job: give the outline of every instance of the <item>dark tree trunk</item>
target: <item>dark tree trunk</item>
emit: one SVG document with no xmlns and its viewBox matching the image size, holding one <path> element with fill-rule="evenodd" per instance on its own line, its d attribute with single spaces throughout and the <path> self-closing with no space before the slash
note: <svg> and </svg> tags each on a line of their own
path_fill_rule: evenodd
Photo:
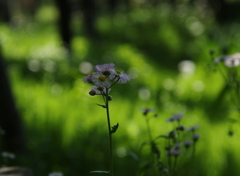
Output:
<svg viewBox="0 0 240 176">
<path fill-rule="evenodd" d="M 112 13 L 115 13 L 117 5 L 118 1 L 117 3 L 117 0 L 108 0 L 108 4 Z"/>
<path fill-rule="evenodd" d="M 70 51 L 71 51 L 71 46 L 72 34 L 70 26 L 71 20 L 71 6 L 68 0 L 55 0 L 55 2 L 57 6 L 59 13 L 59 17 L 58 21 L 59 31 L 64 47 Z"/>
<path fill-rule="evenodd" d="M 215 15 L 216 19 L 218 22 L 218 23 L 222 23 L 231 22 L 236 20 L 240 20 L 239 12 L 240 6 L 240 2 L 235 2 L 231 3 L 226 1 L 227 0 L 217 0 L 211 1 L 213 0 L 208 0 L 208 3 L 211 8 L 212 8 Z"/>
<path fill-rule="evenodd" d="M 95 27 L 96 13 L 96 4 L 95 0 L 82 0 L 83 19 L 85 28 L 85 32 L 88 37 L 92 39 L 95 39 L 97 36 L 97 32 Z"/>
<path fill-rule="evenodd" d="M 0 19 L 5 22 L 8 23 L 10 23 L 11 19 L 11 15 L 9 5 L 9 1 L 7 0 L 0 0 Z"/>
<path fill-rule="evenodd" d="M 10 86 L 7 75 L 4 63 L 4 59 L 0 54 L 0 98 L 0 126 L 5 132 L 2 138 L 3 140 L 3 148 L 5 151 L 14 152 L 19 152 L 24 150 L 25 148 L 25 142 L 23 130 L 23 125 L 16 108 L 14 100 Z"/>
</svg>

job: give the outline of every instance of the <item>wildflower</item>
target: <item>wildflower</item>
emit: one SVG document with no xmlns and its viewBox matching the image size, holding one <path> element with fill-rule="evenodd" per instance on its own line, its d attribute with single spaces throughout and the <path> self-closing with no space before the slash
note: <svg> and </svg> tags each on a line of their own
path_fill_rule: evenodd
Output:
<svg viewBox="0 0 240 176">
<path fill-rule="evenodd" d="M 95 72 L 97 73 L 93 73 L 91 77 L 91 81 L 95 84 L 94 85 L 98 86 L 109 87 L 111 86 L 111 83 L 107 77 L 100 72 Z"/>
<path fill-rule="evenodd" d="M 92 74 L 95 72 L 93 72 L 83 78 L 83 81 L 86 83 L 92 83 Z"/>
<path fill-rule="evenodd" d="M 96 93 L 94 90 L 91 90 L 89 93 L 89 95 L 93 96 L 97 94 Z"/>
<path fill-rule="evenodd" d="M 178 157 L 182 152 L 183 151 L 179 150 L 172 149 L 168 151 L 167 154 L 169 157 L 172 156 Z"/>
<path fill-rule="evenodd" d="M 235 53 L 235 54 L 228 56 L 221 56 L 217 58 L 214 60 L 216 64 L 217 63 L 221 61 L 223 61 L 226 66 L 229 67 L 236 67 L 240 65 L 240 53 Z"/>
<path fill-rule="evenodd" d="M 6 152 L 2 152 L 2 157 L 6 158 L 15 159 L 15 154 L 14 153 Z"/>
<path fill-rule="evenodd" d="M 183 118 L 183 114 L 178 113 L 176 114 L 175 114 L 171 117 L 166 120 L 168 122 L 179 121 Z"/>
<path fill-rule="evenodd" d="M 176 131 L 171 131 L 168 133 L 168 137 L 171 138 L 175 138 L 176 136 Z"/>
<path fill-rule="evenodd" d="M 179 131 L 184 131 L 185 129 L 186 128 L 182 125 L 179 126 L 175 129 Z"/>
<path fill-rule="evenodd" d="M 174 150 L 179 150 L 181 146 L 181 143 L 176 143 L 174 146 Z"/>
<path fill-rule="evenodd" d="M 108 90 L 108 94 L 111 90 L 110 88 L 106 88 L 101 86 L 96 86 L 94 85 L 91 89 L 91 91 L 89 93 L 91 96 L 98 95 L 106 94 Z"/>
<path fill-rule="evenodd" d="M 120 84 L 126 83 L 130 80 L 130 76 L 123 72 L 115 69 L 115 65 L 112 63 L 107 63 L 109 64 L 96 65 L 95 68 L 95 72 L 93 72 L 83 78 L 83 81 L 86 83 L 90 83 L 94 85 L 91 89 L 89 93 L 91 96 L 98 95 L 102 95 L 107 93 L 106 90 L 110 91 L 110 87 L 111 87 L 116 83 L 122 83 Z M 107 97 L 110 99 L 111 99 L 111 97 Z"/>
<path fill-rule="evenodd" d="M 162 174 L 164 175 L 168 175 L 169 173 L 168 168 L 167 170 L 166 168 L 162 170 Z"/>
<path fill-rule="evenodd" d="M 226 66 L 231 67 L 237 67 L 240 63 L 239 59 L 236 58 L 232 56 L 233 57 L 228 57 L 227 60 L 226 58 L 224 62 Z"/>
<path fill-rule="evenodd" d="M 193 142 L 190 140 L 186 140 L 184 143 L 185 148 L 189 148 L 192 144 Z"/>
<path fill-rule="evenodd" d="M 124 72 L 124 71 L 117 70 L 115 69 L 111 69 L 111 73 L 113 74 L 110 75 L 110 79 L 114 80 L 115 82 L 115 80 L 119 83 L 123 84 L 126 83 L 130 80 L 130 76 L 125 73 Z"/>
<path fill-rule="evenodd" d="M 142 114 L 146 116 L 149 112 L 154 111 L 155 111 L 155 108 L 141 108 L 140 110 L 144 113 Z"/>
<path fill-rule="evenodd" d="M 200 136 L 198 133 L 194 133 L 196 134 L 193 134 L 193 140 L 194 142 L 198 141 L 198 140 Z"/>
<path fill-rule="evenodd" d="M 199 125 L 197 125 L 187 128 L 188 133 L 189 132 L 193 132 L 197 130 L 198 128 L 199 130 Z"/>
<path fill-rule="evenodd" d="M 51 172 L 53 173 L 49 173 L 48 176 L 63 176 L 63 173 L 61 172 Z"/>
<path fill-rule="evenodd" d="M 102 73 L 103 75 L 108 76 L 111 74 L 111 70 L 114 69 L 115 65 L 116 64 L 110 63 L 107 64 L 97 65 L 96 64 L 95 68 L 97 71 Z"/>
<path fill-rule="evenodd" d="M 113 99 L 111 95 L 108 95 L 107 99 L 109 100 L 107 101 L 112 101 L 112 99 Z"/>
</svg>

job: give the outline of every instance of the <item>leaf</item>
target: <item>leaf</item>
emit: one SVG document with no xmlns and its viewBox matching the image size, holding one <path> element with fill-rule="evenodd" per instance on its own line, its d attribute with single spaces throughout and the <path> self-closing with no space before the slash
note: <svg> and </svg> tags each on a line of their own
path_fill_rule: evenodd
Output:
<svg viewBox="0 0 240 176">
<path fill-rule="evenodd" d="M 97 105 L 102 107 L 105 108 L 107 107 L 104 105 L 97 104 Z"/>
<path fill-rule="evenodd" d="M 119 123 L 118 123 L 112 127 L 111 134 L 116 132 L 119 126 Z"/>
<path fill-rule="evenodd" d="M 110 172 L 108 171 L 92 171 L 89 173 L 97 173 L 110 174 Z"/>
</svg>

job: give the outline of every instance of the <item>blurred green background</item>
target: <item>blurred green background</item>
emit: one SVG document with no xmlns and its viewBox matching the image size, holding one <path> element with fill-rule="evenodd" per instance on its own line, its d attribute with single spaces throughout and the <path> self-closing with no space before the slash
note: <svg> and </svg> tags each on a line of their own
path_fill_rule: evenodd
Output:
<svg viewBox="0 0 240 176">
<path fill-rule="evenodd" d="M 238 120 L 239 116 L 227 94 L 224 90 L 224 81 L 219 71 L 215 70 L 209 50 L 214 50 L 216 57 L 225 54 L 232 54 L 239 51 L 240 43 L 240 20 L 237 9 L 240 1 L 215 1 L 199 0 L 191 1 L 185 0 L 159 1 L 155 0 L 97 1 L 69 1 L 71 14 L 69 25 L 71 32 L 71 41 L 65 48 L 60 36 L 58 22 L 61 15 L 55 1 L 18 1 L 8 4 L 11 10 L 11 18 L 7 22 L 3 18 L 0 24 L 0 35 L 1 53 L 5 58 L 8 74 L 17 108 L 24 123 L 27 151 L 23 154 L 16 154 L 16 159 L 8 164 L 30 167 L 36 176 L 42 176 L 55 171 L 62 172 L 65 176 L 89 175 L 90 170 L 108 170 L 108 136 L 105 110 L 97 105 L 102 103 L 102 98 L 97 96 L 92 97 L 88 95 L 91 85 L 84 83 L 81 79 L 91 71 L 96 64 L 113 63 L 132 77 L 131 81 L 125 85 L 117 85 L 113 87 L 111 93 L 113 100 L 110 105 L 112 124 L 120 123 L 119 131 L 113 135 L 114 151 L 114 164 L 115 174 L 119 176 L 130 176 L 137 175 L 140 167 L 144 162 L 140 163 L 132 157 L 133 153 L 141 158 L 146 154 L 139 152 L 140 146 L 148 138 L 145 120 L 139 108 L 155 108 L 159 116 L 151 120 L 151 125 L 154 136 L 167 133 L 172 129 L 172 124 L 166 123 L 166 119 L 176 113 L 184 113 L 182 124 L 186 126 L 199 125 L 200 139 L 197 144 L 197 150 L 194 158 L 182 156 L 183 161 L 179 168 L 178 175 L 191 176 L 235 176 L 240 175 L 239 165 L 240 147 L 239 138 L 240 132 L 238 123 L 233 124 L 229 123 L 229 117 Z M 230 128 L 234 133 L 233 137 L 228 135 Z M 93 18 L 88 18 L 91 13 Z M 165 153 L 161 151 L 164 158 Z"/>
</svg>

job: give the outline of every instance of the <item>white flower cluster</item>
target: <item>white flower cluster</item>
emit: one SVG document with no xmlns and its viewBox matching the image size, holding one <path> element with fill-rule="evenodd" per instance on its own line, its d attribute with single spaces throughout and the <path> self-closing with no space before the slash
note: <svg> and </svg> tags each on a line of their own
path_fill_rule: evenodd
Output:
<svg viewBox="0 0 240 176">
<path fill-rule="evenodd" d="M 107 94 L 110 92 L 111 88 L 115 83 L 119 83 L 122 84 L 126 83 L 130 80 L 130 76 L 125 73 L 124 72 L 124 71 L 117 70 L 115 67 L 115 64 L 111 63 L 107 63 L 109 64 L 97 65 L 95 67 L 95 72 L 90 73 L 89 75 L 83 78 L 83 81 L 86 83 L 90 83 L 94 85 L 89 93 L 89 94 L 93 96 L 96 95 L 100 95 Z"/>
<path fill-rule="evenodd" d="M 240 53 L 235 53 L 235 54 L 227 56 L 223 56 L 219 57 L 214 60 L 216 64 L 217 63 L 221 61 L 223 61 L 226 66 L 229 67 L 236 67 L 240 65 Z"/>
</svg>

